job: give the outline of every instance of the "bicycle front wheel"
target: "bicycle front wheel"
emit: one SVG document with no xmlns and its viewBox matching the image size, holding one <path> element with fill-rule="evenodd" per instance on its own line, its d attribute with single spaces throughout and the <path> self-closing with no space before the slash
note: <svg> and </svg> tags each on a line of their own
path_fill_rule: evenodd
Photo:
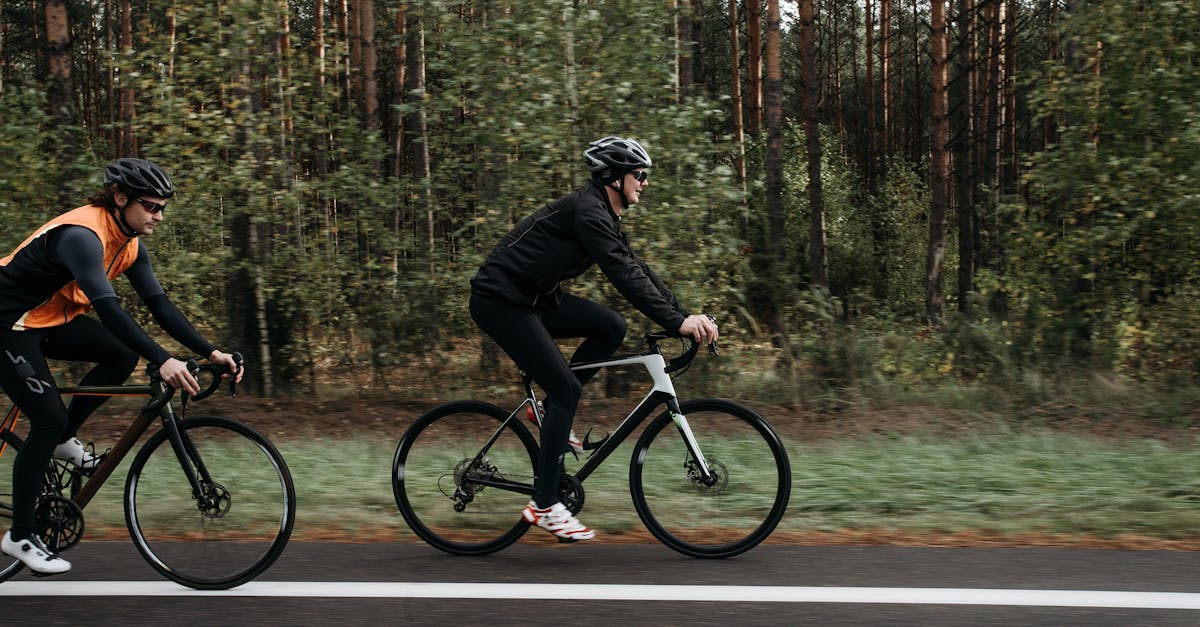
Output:
<svg viewBox="0 0 1200 627">
<path fill-rule="evenodd" d="M 484 555 L 506 548 L 529 529 L 519 513 L 531 497 L 537 445 L 529 430 L 516 419 L 506 421 L 508 414 L 496 406 L 482 402 L 462 401 L 441 405 L 424 414 L 406 431 L 399 444 L 394 458 L 392 479 L 396 503 L 405 521 L 417 536 L 435 548 L 456 555 Z"/>
<path fill-rule="evenodd" d="M 650 532 L 668 547 L 687 555 L 700 558 L 725 558 L 743 553 L 763 541 L 774 530 L 785 512 L 791 489 L 790 464 L 782 442 L 761 416 L 743 406 L 726 400 L 708 399 L 683 403 L 681 409 L 711 474 L 706 478 L 683 436 L 683 431 L 668 411 L 654 420 L 645 430 L 636 445 L 630 469 L 631 494 L 636 511 Z"/>
<path fill-rule="evenodd" d="M 198 589 L 228 589 L 256 578 L 276 560 L 288 542 L 295 519 L 295 495 L 291 475 L 281 455 L 266 437 L 240 422 L 218 416 L 198 416 L 177 423 L 183 444 L 183 456 L 178 455 L 165 429 L 155 434 L 137 454 L 128 473 L 124 500 L 127 525 L 138 551 L 160 574 L 183 585 Z M 193 473 L 200 485 L 200 494 L 196 495 L 186 473 Z"/>
</svg>

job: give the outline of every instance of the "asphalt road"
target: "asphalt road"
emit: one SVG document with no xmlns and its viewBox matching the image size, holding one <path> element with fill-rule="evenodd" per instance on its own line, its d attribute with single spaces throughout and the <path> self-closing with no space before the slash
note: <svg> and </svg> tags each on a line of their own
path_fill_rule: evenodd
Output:
<svg viewBox="0 0 1200 627">
<path fill-rule="evenodd" d="M 666 625 L 1200 625 L 1200 609 L 1157 609 L 1163 601 L 1200 608 L 1200 555 L 1186 552 L 1019 548 L 801 547 L 766 544 L 736 558 L 718 562 L 688 558 L 657 545 L 607 545 L 601 542 L 567 546 L 516 545 L 495 555 L 478 558 L 451 557 L 420 544 L 293 543 L 266 576 L 226 596 L 211 596 L 167 583 L 143 562 L 129 542 L 85 542 L 64 555 L 76 564 L 72 574 L 40 580 L 23 573 L 0 586 L 0 625 L 245 625 L 356 625 L 361 624 L 474 625 Z"/>
</svg>

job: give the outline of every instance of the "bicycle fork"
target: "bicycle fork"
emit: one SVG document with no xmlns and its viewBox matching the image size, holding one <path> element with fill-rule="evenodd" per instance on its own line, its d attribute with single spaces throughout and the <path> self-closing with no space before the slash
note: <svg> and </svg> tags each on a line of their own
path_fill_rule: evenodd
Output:
<svg viewBox="0 0 1200 627">
<path fill-rule="evenodd" d="M 217 497 L 210 493 L 206 486 L 213 486 L 212 479 L 199 453 L 191 439 L 179 428 L 178 420 L 171 406 L 167 405 L 162 408 L 162 421 L 172 448 L 188 481 L 192 488 L 192 495 L 202 513 L 218 509 Z"/>
<path fill-rule="evenodd" d="M 667 406 L 675 425 L 700 472 L 699 480 L 706 486 L 711 486 L 717 483 L 718 477 L 711 469 L 703 453 L 685 416 L 682 412 L 677 398 L 673 396 L 667 401 Z"/>
</svg>

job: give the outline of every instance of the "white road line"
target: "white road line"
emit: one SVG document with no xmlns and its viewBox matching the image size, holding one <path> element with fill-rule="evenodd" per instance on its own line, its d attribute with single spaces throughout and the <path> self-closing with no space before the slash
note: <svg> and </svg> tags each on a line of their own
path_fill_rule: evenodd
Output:
<svg viewBox="0 0 1200 627">
<path fill-rule="evenodd" d="M 439 598 L 523 600 L 530 599 L 551 599 L 664 601 L 897 604 L 999 605 L 1016 606 L 1169 609 L 1200 610 L 1200 593 L 1061 590 L 927 588 L 735 586 L 561 584 L 424 583 L 408 582 L 251 582 L 233 590 L 217 591 L 196 591 L 165 581 L 10 581 L 0 585 L 0 597 L 54 596 L 98 597 L 193 596 L 366 598 Z"/>
</svg>

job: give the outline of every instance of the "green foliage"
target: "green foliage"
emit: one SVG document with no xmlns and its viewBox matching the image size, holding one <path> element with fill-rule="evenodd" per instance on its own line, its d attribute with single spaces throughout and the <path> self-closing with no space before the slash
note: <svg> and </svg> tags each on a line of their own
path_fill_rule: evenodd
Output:
<svg viewBox="0 0 1200 627">
<path fill-rule="evenodd" d="M 803 134 L 793 118 L 785 135 L 783 260 L 777 267 L 766 245 L 762 138 L 748 137 L 749 191 L 744 198 L 733 175 L 728 71 L 731 61 L 724 2 L 699 1 L 698 84 L 684 98 L 676 91 L 675 2 L 375 2 L 380 128 L 367 128 L 360 70 L 345 75 L 352 48 L 327 11 L 324 62 L 318 61 L 312 3 L 223 0 L 214 4 L 174 6 L 174 26 L 163 11 L 136 14 L 134 52 L 116 54 L 78 38 L 76 82 L 87 83 L 91 112 L 71 162 L 51 156 L 60 136 L 47 115 L 34 5 L 5 5 L 5 80 L 0 98 L 0 215 L 9 227 L 0 238 L 5 253 L 37 225 L 64 208 L 59 196 L 83 198 L 99 186 L 101 165 L 111 157 L 99 77 L 113 69 L 120 87 L 134 87 L 139 155 L 166 165 L 181 191 L 150 244 L 159 276 L 173 298 L 214 340 L 249 353 L 261 383 L 269 359 L 276 389 L 335 381 L 386 390 L 397 369 L 436 379 L 447 354 L 480 337 L 467 313 L 468 280 L 495 242 L 522 217 L 586 181 L 579 154 L 588 141 L 609 134 L 633 135 L 648 147 L 656 162 L 643 202 L 625 216 L 632 242 L 690 310 L 717 314 L 726 337 L 755 355 L 762 379 L 716 364 L 703 366 L 781 398 L 806 398 L 1012 380 L 1024 399 L 1055 392 L 1042 378 L 1081 365 L 1186 383 L 1199 371 L 1197 234 L 1200 126 L 1195 2 L 1075 3 L 1062 28 L 1064 57 L 1025 79 L 1028 109 L 1055 130 L 1053 146 L 1029 156 L 1023 196 L 985 210 L 998 212 L 983 238 L 1008 258 L 976 273 L 978 311 L 933 331 L 923 326 L 928 165 L 893 159 L 873 196 L 864 190 L 860 112 L 847 109 L 865 95 L 846 67 L 839 93 L 822 108 L 832 118 L 840 105 L 845 131 L 823 128 L 823 181 L 830 292 L 810 290 L 808 176 Z M 823 2 L 817 19 L 845 64 L 863 65 L 861 7 Z M 420 17 L 426 68 L 425 89 L 411 93 L 397 81 L 397 11 Z M 424 143 L 431 155 L 430 180 L 412 171 L 411 154 L 392 172 L 393 132 L 404 115 L 423 113 L 429 136 L 403 135 L 406 151 Z M 928 35 L 917 11 L 894 14 L 893 55 L 916 59 Z M 569 288 L 624 310 L 636 334 L 646 323 L 593 271 Z M 1021 58 L 1042 57 L 1041 10 L 1021 4 L 1022 43 Z M 799 114 L 796 37 L 786 35 L 784 58 L 787 114 Z M 926 87 L 928 67 L 905 67 L 907 113 Z M 906 130 L 904 152 L 918 161 L 925 120 Z M 99 4 L 73 4 L 73 23 L 102 22 Z M 944 276 L 954 277 L 958 254 L 949 236 Z M 776 325 L 788 350 L 764 345 Z"/>
<path fill-rule="evenodd" d="M 1103 366 L 1121 366 L 1142 360 L 1132 339 L 1175 322 L 1161 318 L 1172 309 L 1161 306 L 1189 292 L 1180 290 L 1194 283 L 1200 270 L 1193 246 L 1198 233 L 1200 162 L 1194 156 L 1200 133 L 1200 70 L 1194 61 L 1198 51 L 1195 24 L 1200 23 L 1200 7 L 1191 2 L 1144 3 L 1128 1 L 1080 4 L 1065 25 L 1067 58 L 1047 64 L 1032 97 L 1040 116 L 1057 125 L 1058 142 L 1035 156 L 1026 180 L 1035 203 L 1012 210 L 1018 223 L 1011 256 L 1013 288 L 1026 310 L 1023 322 L 1034 343 L 1052 354 L 1086 357 Z"/>
</svg>

